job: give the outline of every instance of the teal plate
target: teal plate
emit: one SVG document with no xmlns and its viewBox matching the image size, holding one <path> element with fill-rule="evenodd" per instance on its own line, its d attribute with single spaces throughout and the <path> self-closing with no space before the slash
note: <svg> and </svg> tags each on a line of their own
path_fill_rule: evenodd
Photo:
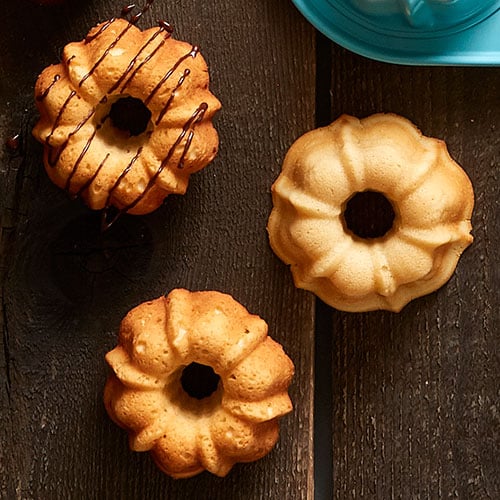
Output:
<svg viewBox="0 0 500 500">
<path fill-rule="evenodd" d="M 500 65 L 500 0 L 316 0 L 292 0 L 305 17 L 320 31 L 333 41 L 354 52 L 370 58 L 386 62 L 413 65 L 461 65 L 494 66 Z"/>
</svg>

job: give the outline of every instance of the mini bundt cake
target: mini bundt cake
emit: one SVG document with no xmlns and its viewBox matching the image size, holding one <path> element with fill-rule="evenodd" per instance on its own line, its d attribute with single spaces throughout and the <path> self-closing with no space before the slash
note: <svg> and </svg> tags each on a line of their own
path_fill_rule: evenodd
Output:
<svg viewBox="0 0 500 500">
<path fill-rule="evenodd" d="M 328 304 L 340 310 L 356 312 L 383 309 L 399 312 L 410 300 L 435 291 L 450 278 L 463 251 L 472 241 L 470 221 L 473 207 L 473 192 L 471 183 L 465 172 L 451 158 L 443 141 L 426 137 L 408 120 L 394 114 L 377 114 L 361 120 L 344 115 L 330 125 L 307 133 L 295 142 L 286 155 L 281 173 L 272 188 L 274 206 L 268 222 L 268 232 L 272 249 L 291 269 L 296 286 L 313 292 Z"/>
<path fill-rule="evenodd" d="M 118 346 L 105 356 L 112 370 L 105 387 L 104 400 L 109 415 L 120 426 L 128 430 L 130 447 L 136 451 L 150 451 L 159 468 L 174 478 L 187 478 L 206 470 L 219 476 L 225 476 L 236 462 L 250 462 L 265 456 L 278 440 L 279 418 L 293 409 L 287 390 L 294 372 L 293 364 L 280 345 L 267 336 L 267 324 L 259 317 L 251 314 L 230 296 L 214 291 L 198 292 L 176 289 L 167 296 L 142 304 L 130 311 L 121 324 Z"/>
<path fill-rule="evenodd" d="M 43 144 L 45 168 L 53 182 L 75 196 L 81 196 L 93 210 L 114 206 L 122 213 L 143 214 L 155 210 L 170 193 L 185 194 L 190 174 L 203 168 L 216 156 L 219 136 L 210 121 L 221 105 L 208 89 L 209 79 L 207 66 L 197 47 L 172 38 L 169 24 L 161 21 L 158 27 L 142 31 L 126 20 L 117 18 L 103 23 L 92 29 L 83 41 L 68 44 L 64 49 L 62 63 L 46 67 L 36 82 L 35 95 L 40 118 L 33 131 L 34 137 Z"/>
</svg>

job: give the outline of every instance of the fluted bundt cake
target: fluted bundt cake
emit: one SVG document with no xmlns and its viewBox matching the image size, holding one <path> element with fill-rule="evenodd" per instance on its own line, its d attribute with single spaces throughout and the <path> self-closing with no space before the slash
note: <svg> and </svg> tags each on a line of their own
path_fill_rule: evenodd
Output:
<svg viewBox="0 0 500 500">
<path fill-rule="evenodd" d="M 109 415 L 117 424 L 128 430 L 130 446 L 135 451 L 151 451 L 155 461 L 164 472 L 175 478 L 189 477 L 206 470 L 219 476 L 225 476 L 236 462 L 249 462 L 261 458 L 271 450 L 278 438 L 280 417 L 291 411 L 292 405 L 287 392 L 295 368 L 280 345 L 267 335 L 267 324 L 259 317 L 251 314 L 230 296 L 214 291 L 198 292 L 176 289 L 167 296 L 142 304 L 130 311 L 121 324 L 118 346 L 105 356 L 112 370 L 105 387 L 104 401 Z"/>
<path fill-rule="evenodd" d="M 399 311 L 412 299 L 432 292 L 442 286 L 451 276 L 462 252 L 472 241 L 470 221 L 473 207 L 473 188 L 466 174 L 450 156 L 443 141 L 425 136 L 408 120 L 393 114 L 377 114 L 361 120 L 344 115 L 330 125 L 307 133 L 295 142 L 286 155 L 281 172 L 272 189 L 274 207 L 269 219 L 268 232 L 272 249 L 291 268 L 296 286 L 312 291 L 328 304 L 338 309 L 353 312 L 380 309 Z"/>
<path fill-rule="evenodd" d="M 210 121 L 221 105 L 208 89 L 209 79 L 207 66 L 197 47 L 172 38 L 169 24 L 161 21 L 158 27 L 142 31 L 125 19 L 113 19 L 94 27 L 83 41 L 68 44 L 64 49 L 62 63 L 46 67 L 37 80 L 35 94 L 40 117 L 32 133 L 44 146 L 44 162 L 46 170 L 53 182 L 75 196 L 81 196 L 92 209 L 102 209 L 113 205 L 121 213 L 143 214 L 155 210 L 170 193 L 182 194 L 186 191 L 190 174 L 203 168 L 215 157 L 218 146 L 218 135 Z"/>
</svg>

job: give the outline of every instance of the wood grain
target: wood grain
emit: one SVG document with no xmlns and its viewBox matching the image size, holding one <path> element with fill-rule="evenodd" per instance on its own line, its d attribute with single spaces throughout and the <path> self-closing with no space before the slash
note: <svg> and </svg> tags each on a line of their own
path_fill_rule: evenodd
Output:
<svg viewBox="0 0 500 500">
<path fill-rule="evenodd" d="M 332 351 L 334 498 L 436 498 L 491 499 L 500 497 L 500 465 L 498 459 L 500 436 L 498 377 L 500 371 L 498 342 L 500 285 L 498 188 L 500 143 L 498 129 L 500 122 L 500 73 L 497 68 L 426 68 L 404 67 L 370 61 L 334 46 L 331 72 L 332 118 L 346 112 L 361 117 L 377 112 L 394 112 L 410 118 L 427 135 L 442 138 L 447 142 L 451 155 L 463 166 L 473 182 L 476 202 L 473 218 L 474 243 L 463 255 L 451 280 L 436 293 L 413 301 L 398 314 L 383 312 L 350 314 L 332 311 L 333 345 Z"/>
<path fill-rule="evenodd" d="M 490 499 L 500 498 L 498 352 L 500 270 L 498 201 L 500 101 L 500 73 L 497 68 L 421 68 L 390 65 L 364 59 L 339 47 L 314 33 L 288 1 L 170 2 L 159 0 L 141 22 L 144 28 L 163 18 L 174 23 L 176 36 L 198 44 L 209 63 L 213 90 L 224 106 L 216 121 L 221 140 L 220 152 L 213 164 L 193 177 L 187 195 L 169 198 L 161 209 L 146 217 L 125 217 L 104 236 L 98 231 L 98 217 L 50 184 L 41 164 L 41 147 L 29 135 L 36 118 L 32 94 L 37 73 L 57 60 L 65 43 L 83 38 L 89 27 L 120 12 L 122 4 L 112 0 L 67 1 L 62 7 L 44 8 L 23 2 L 23 16 L 14 1 L 3 6 L 0 63 L 0 140 L 20 132 L 20 150 L 0 149 L 0 325 L 3 334 L 0 360 L 0 498 L 108 498 L 313 499 L 313 347 L 317 354 L 316 498 L 439 498 Z M 264 227 L 271 207 L 269 189 L 289 145 L 303 132 L 345 113 L 361 116 L 389 110 L 410 118 L 425 134 L 445 139 L 451 153 L 471 177 L 475 189 L 474 244 L 464 253 L 450 282 L 438 292 L 411 302 L 401 313 L 345 314 L 317 303 L 317 338 L 313 343 L 313 296 L 294 288 L 288 270 L 269 250 Z M 269 322 L 271 335 L 283 344 L 297 370 L 291 392 L 296 410 L 282 421 L 281 439 L 271 455 L 254 464 L 237 465 L 225 480 L 205 474 L 188 481 L 172 481 L 158 471 L 147 455 L 129 452 L 125 433 L 109 421 L 102 404 L 102 389 L 106 375 L 103 354 L 115 345 L 119 321 L 131 307 L 178 286 L 226 291 Z"/>
<path fill-rule="evenodd" d="M 3 6 L 2 59 L 0 66 L 1 138 L 20 131 L 23 147 L 15 153 L 2 148 L 0 155 L 1 234 L 0 247 L 3 348 L 1 352 L 0 498 L 179 498 L 241 499 L 272 498 L 312 499 L 313 297 L 294 288 L 289 273 L 269 249 L 265 228 L 271 206 L 270 189 L 287 147 L 296 137 L 314 125 L 314 32 L 286 0 L 246 2 L 168 2 L 159 0 L 141 22 L 144 28 L 166 18 L 174 24 L 176 36 L 198 44 L 209 64 L 213 90 L 224 106 L 215 123 L 221 138 L 220 153 L 212 165 L 193 177 L 185 197 L 170 197 L 158 211 L 145 217 L 125 217 L 104 236 L 98 231 L 98 217 L 50 184 L 41 165 L 41 147 L 29 135 L 36 117 L 32 94 L 35 77 L 47 65 L 56 62 L 65 43 L 82 38 L 91 26 L 118 13 L 123 5 L 111 0 L 93 0 L 50 9 L 27 4 L 20 16 L 14 1 Z M 225 480 L 205 473 L 188 481 L 173 481 L 158 471 L 147 454 L 130 453 L 125 433 L 109 421 L 102 404 L 102 390 L 106 376 L 104 353 L 115 345 L 119 321 L 131 307 L 177 287 L 224 290 L 268 322 L 271 336 L 281 342 L 297 367 L 291 394 L 296 410 L 283 420 L 280 442 L 269 456 L 254 464 L 237 465 Z"/>
</svg>

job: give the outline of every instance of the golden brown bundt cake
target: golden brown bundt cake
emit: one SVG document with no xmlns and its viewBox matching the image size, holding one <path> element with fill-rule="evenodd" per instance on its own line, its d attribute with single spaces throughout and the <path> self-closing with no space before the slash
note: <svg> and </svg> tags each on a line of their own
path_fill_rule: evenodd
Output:
<svg viewBox="0 0 500 500">
<path fill-rule="evenodd" d="M 209 78 L 207 66 L 197 47 L 172 38 L 169 24 L 161 21 L 158 27 L 142 31 L 124 19 L 112 19 L 92 28 L 85 40 L 68 44 L 64 49 L 62 62 L 46 68 L 37 79 L 35 94 L 40 117 L 32 133 L 44 146 L 44 165 L 53 182 L 75 196 L 81 196 L 93 210 L 114 206 L 122 213 L 143 214 L 155 210 L 170 193 L 182 194 L 186 191 L 190 174 L 203 168 L 215 157 L 218 146 L 218 137 L 211 120 L 221 103 L 208 91 Z"/>
<path fill-rule="evenodd" d="M 268 224 L 270 243 L 275 253 L 290 266 L 296 286 L 312 291 L 331 306 L 344 311 L 365 311 L 377 309 L 400 310 L 411 300 L 436 290 L 450 278 L 463 251 L 472 241 L 470 221 L 473 207 L 473 192 L 471 183 L 465 172 L 451 158 L 443 141 L 426 137 L 408 120 L 394 114 L 377 114 L 361 120 L 344 115 L 330 125 L 307 133 L 295 142 L 286 155 L 281 172 L 272 189 L 274 206 Z"/>
<path fill-rule="evenodd" d="M 135 451 L 150 451 L 159 467 L 166 473 L 175 478 L 190 477 L 206 470 L 219 476 L 225 476 L 236 462 L 249 462 L 261 458 L 271 450 L 278 438 L 280 417 L 291 411 L 292 405 L 287 392 L 295 368 L 280 345 L 267 336 L 267 324 L 259 317 L 251 314 L 230 296 L 214 291 L 198 292 L 176 289 L 167 296 L 142 304 L 130 311 L 121 324 L 118 346 L 105 356 L 112 370 L 105 387 L 104 400 L 109 415 L 120 426 L 128 430 L 130 446 Z"/>
</svg>

